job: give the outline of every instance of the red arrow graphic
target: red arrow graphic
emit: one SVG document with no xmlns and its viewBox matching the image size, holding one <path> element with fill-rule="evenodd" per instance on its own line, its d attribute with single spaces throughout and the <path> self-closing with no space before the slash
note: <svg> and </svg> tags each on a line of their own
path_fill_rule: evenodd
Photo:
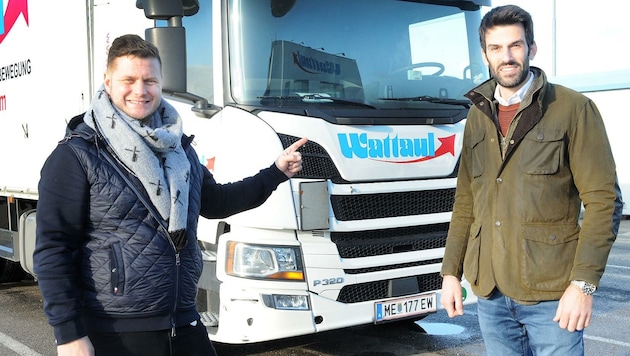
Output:
<svg viewBox="0 0 630 356">
<path fill-rule="evenodd" d="M 312 74 L 316 74 L 318 73 L 314 71 L 310 71 L 303 67 L 299 61 L 298 54 L 294 52 L 291 54 L 293 55 L 294 65 L 296 65 L 302 70 L 305 72 Z"/>
<path fill-rule="evenodd" d="M 0 43 L 2 43 L 5 38 L 10 31 L 21 13 L 25 19 L 27 26 L 29 21 L 28 18 L 28 11 L 27 0 L 9 0 L 7 6 L 6 11 L 4 15 L 4 33 L 0 35 Z"/>
<path fill-rule="evenodd" d="M 436 158 L 445 154 L 450 153 L 455 156 L 454 144 L 455 140 L 455 134 L 447 137 L 441 138 L 437 138 L 441 143 L 440 147 L 435 151 L 435 156 L 428 156 L 415 160 L 410 161 L 407 163 L 419 162 L 428 160 Z"/>
<path fill-rule="evenodd" d="M 449 153 L 455 156 L 455 134 L 447 137 L 441 138 L 437 138 L 441 143 L 440 147 L 435 151 L 435 155 L 431 156 L 427 156 L 417 159 L 413 160 L 401 161 L 394 161 L 376 160 L 378 161 L 382 161 L 384 162 L 404 164 L 421 162 L 433 159 L 446 154 Z"/>
</svg>

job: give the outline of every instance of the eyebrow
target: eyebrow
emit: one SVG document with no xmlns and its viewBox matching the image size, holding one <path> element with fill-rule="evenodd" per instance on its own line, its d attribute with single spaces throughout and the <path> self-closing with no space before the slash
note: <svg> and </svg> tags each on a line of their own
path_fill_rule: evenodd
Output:
<svg viewBox="0 0 630 356">
<path fill-rule="evenodd" d="M 523 44 L 527 43 L 522 39 L 520 39 L 515 41 L 514 41 L 508 44 L 508 46 L 511 46 L 517 44 Z M 487 46 L 502 46 L 501 44 L 487 43 Z"/>
<path fill-rule="evenodd" d="M 154 76 L 152 76 L 144 78 L 140 76 L 128 75 L 124 75 L 120 77 L 120 80 L 126 80 L 130 79 L 135 80 L 140 80 L 144 81 L 151 80 L 158 80 L 158 77 Z"/>
</svg>

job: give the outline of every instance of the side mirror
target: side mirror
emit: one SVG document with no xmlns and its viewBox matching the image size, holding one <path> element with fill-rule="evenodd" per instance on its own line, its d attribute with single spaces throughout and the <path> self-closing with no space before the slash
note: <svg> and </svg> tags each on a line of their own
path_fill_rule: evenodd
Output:
<svg viewBox="0 0 630 356">
<path fill-rule="evenodd" d="M 163 85 L 163 91 L 173 93 L 178 92 L 185 93 L 187 89 L 186 56 L 186 41 L 185 28 L 180 26 L 178 27 L 159 27 L 147 28 L 145 31 L 145 39 L 155 45 L 159 50 L 162 63 Z"/>
<path fill-rule="evenodd" d="M 199 8 L 199 4 L 198 0 L 136 0 L 136 7 L 139 9 L 143 9 L 147 18 L 155 20 L 166 20 L 172 17 L 192 16 L 198 12 Z"/>
</svg>

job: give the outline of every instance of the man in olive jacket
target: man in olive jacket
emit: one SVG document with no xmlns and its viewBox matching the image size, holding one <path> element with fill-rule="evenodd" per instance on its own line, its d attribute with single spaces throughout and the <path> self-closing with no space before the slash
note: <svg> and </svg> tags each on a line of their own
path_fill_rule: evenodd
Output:
<svg viewBox="0 0 630 356">
<path fill-rule="evenodd" d="M 582 329 L 589 325 L 593 300 L 592 294 L 600 282 L 614 238 L 612 218 L 615 207 L 615 165 L 602 119 L 594 103 L 579 93 L 548 82 L 543 71 L 529 65 L 537 50 L 533 37 L 533 27 L 530 14 L 515 6 L 493 8 L 483 19 L 479 30 L 483 55 L 493 77 L 467 94 L 474 105 L 470 110 L 465 131 L 454 208 L 442 267 L 443 285 L 441 302 L 450 317 L 463 314 L 460 278 L 465 276 L 478 298 L 478 317 L 488 355 L 583 355 Z M 582 202 L 585 208 L 581 227 L 579 221 Z"/>
</svg>

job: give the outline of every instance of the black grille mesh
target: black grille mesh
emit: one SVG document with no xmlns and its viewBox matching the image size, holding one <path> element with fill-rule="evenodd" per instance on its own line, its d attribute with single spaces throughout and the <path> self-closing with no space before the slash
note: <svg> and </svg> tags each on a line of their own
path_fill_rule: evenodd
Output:
<svg viewBox="0 0 630 356">
<path fill-rule="evenodd" d="M 330 156 L 322 146 L 312 141 L 309 141 L 304 145 L 299 150 L 302 155 L 303 165 L 301 166 L 304 168 L 293 177 L 297 178 L 334 179 L 339 181 L 340 175 Z M 288 147 L 299 139 L 298 137 L 281 134 L 278 134 L 284 148 Z"/>
<path fill-rule="evenodd" d="M 403 252 L 425 250 L 445 247 L 446 237 L 449 225 L 448 223 L 436 224 L 389 229 L 365 231 L 341 232 L 331 232 L 331 241 L 335 243 L 342 258 L 354 258 L 385 255 Z"/>
<path fill-rule="evenodd" d="M 331 201 L 334 214 L 337 220 L 344 221 L 372 219 L 448 212 L 452 211 L 454 200 L 455 188 L 446 189 L 419 191 L 412 191 L 363 195 L 335 195 L 331 196 Z"/>
<path fill-rule="evenodd" d="M 384 299 L 392 297 L 389 292 L 389 286 L 390 280 L 382 280 L 378 281 L 350 285 L 343 287 L 337 299 L 338 302 L 347 303 L 354 303 Z M 431 273 L 433 274 L 420 275 L 416 276 L 420 292 L 439 290 L 441 287 L 441 283 L 442 279 L 439 273 Z"/>
<path fill-rule="evenodd" d="M 378 266 L 361 268 L 353 269 L 344 269 L 345 274 L 360 274 L 369 273 L 388 270 L 397 269 L 435 264 L 442 263 L 443 260 L 441 259 L 437 259 L 418 261 L 398 264 L 392 265 Z"/>
</svg>

